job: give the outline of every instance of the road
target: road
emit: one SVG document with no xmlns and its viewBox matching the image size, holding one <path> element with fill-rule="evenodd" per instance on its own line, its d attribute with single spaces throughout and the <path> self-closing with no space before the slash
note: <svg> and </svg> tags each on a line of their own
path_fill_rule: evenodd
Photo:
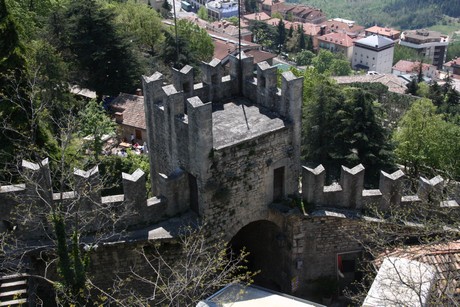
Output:
<svg viewBox="0 0 460 307">
<path fill-rule="evenodd" d="M 173 7 L 175 2 L 176 12 L 176 17 L 179 18 L 183 18 L 191 16 L 196 16 L 196 14 L 192 12 L 188 12 L 184 11 L 181 7 L 181 1 L 179 0 L 168 0 L 168 1 L 171 5 Z M 172 9 L 171 12 L 174 17 L 174 9 Z"/>
</svg>

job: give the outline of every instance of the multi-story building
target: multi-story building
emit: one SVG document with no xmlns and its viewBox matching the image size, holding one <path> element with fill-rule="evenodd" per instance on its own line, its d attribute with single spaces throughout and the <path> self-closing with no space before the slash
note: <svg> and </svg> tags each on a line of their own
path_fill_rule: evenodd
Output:
<svg viewBox="0 0 460 307">
<path fill-rule="evenodd" d="M 282 2 L 274 2 L 267 11 L 271 15 L 276 12 L 279 13 L 283 16 L 283 19 L 295 21 L 303 23 L 307 23 L 320 24 L 326 20 L 326 15 L 319 9 L 311 7 L 304 5 L 299 5 L 289 4 Z"/>
<path fill-rule="evenodd" d="M 353 44 L 354 40 L 345 33 L 331 33 L 321 36 L 317 37 L 318 45 L 319 49 L 326 49 L 332 52 L 337 53 L 342 53 L 350 60 L 352 59 L 353 51 Z"/>
<path fill-rule="evenodd" d="M 445 61 L 449 40 L 448 36 L 440 34 L 439 32 L 422 29 L 423 30 L 419 30 L 405 31 L 401 34 L 400 45 L 408 47 L 416 50 L 420 55 L 424 57 L 439 69 L 442 69 L 442 66 Z"/>
<path fill-rule="evenodd" d="M 391 39 L 395 41 L 399 40 L 401 32 L 397 30 L 390 28 L 384 27 L 380 27 L 376 25 L 375 26 L 365 29 L 365 34 L 366 36 L 377 35 L 383 36 Z"/>
<path fill-rule="evenodd" d="M 375 71 L 379 73 L 391 73 L 394 50 L 394 41 L 385 37 L 377 35 L 373 35 L 358 40 L 354 42 L 352 62 L 352 67 L 355 69 L 360 69 L 368 71 Z"/>
<path fill-rule="evenodd" d="M 210 1 L 206 3 L 206 7 L 208 11 L 208 17 L 213 20 L 219 20 L 223 18 L 227 18 L 238 15 L 238 2 L 233 0 L 216 0 L 214 1 Z"/>
<path fill-rule="evenodd" d="M 344 33 L 353 38 L 359 37 L 360 36 L 364 36 L 364 27 L 356 24 L 355 21 L 339 18 L 335 18 L 326 21 L 321 24 L 322 28 L 322 34 L 335 33 Z"/>
</svg>

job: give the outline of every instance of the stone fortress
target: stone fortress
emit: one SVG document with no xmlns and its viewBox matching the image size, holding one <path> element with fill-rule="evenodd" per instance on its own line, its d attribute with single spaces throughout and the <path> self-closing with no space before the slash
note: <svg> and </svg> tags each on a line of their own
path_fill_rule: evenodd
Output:
<svg viewBox="0 0 460 307">
<path fill-rule="evenodd" d="M 184 217 L 199 217 L 206 221 L 212 232 L 223 233 L 235 249 L 245 246 L 250 253 L 250 268 L 261 272 L 256 279 L 257 284 L 276 290 L 305 297 L 313 290 L 311 283 L 323 275 L 338 278 L 338 258 L 345 269 L 338 285 L 344 286 L 355 278 L 356 260 L 361 255 L 361 246 L 347 237 L 347 233 L 360 230 L 360 224 L 367 221 L 361 211 L 370 205 L 376 205 L 385 210 L 391 205 L 413 205 L 441 194 L 444 182 L 441 177 L 420 180 L 420 187 L 416 195 L 403 195 L 403 174 L 400 170 L 392 174 L 381 172 L 380 187 L 373 190 L 364 190 L 364 168 L 361 164 L 353 168 L 342 167 L 340 182 L 325 187 L 325 170 L 321 165 L 315 168 L 301 167 L 300 155 L 301 116 L 303 79 L 295 77 L 290 71 L 281 74 L 281 89 L 277 87 L 278 70 L 264 62 L 258 64 L 255 77 L 253 59 L 242 54 L 231 58 L 229 75 L 224 75 L 224 68 L 218 59 L 202 65 L 202 82 L 195 83 L 192 67 L 186 66 L 180 70 L 173 70 L 173 84 L 165 85 L 163 77 L 159 72 L 143 79 L 143 84 L 153 198 L 147 198 L 145 175 L 140 169 L 132 174 L 122 174 L 124 195 L 101 196 L 97 186 L 101 184 L 97 167 L 88 171 L 75 170 L 75 190 L 62 193 L 53 193 L 47 159 L 37 164 L 23 161 L 23 170 L 39 184 L 26 183 L 0 187 L 0 212 L 4 229 L 21 221 L 15 220 L 14 211 L 19 204 L 14 196 L 41 194 L 33 199 L 37 217 L 46 223 L 46 210 L 39 209 L 56 202 L 71 203 L 82 200 L 84 209 L 90 217 L 87 232 L 104 231 L 103 219 L 91 215 L 95 206 L 113 204 L 123 218 L 121 223 L 111 226 L 114 231 L 128 230 L 101 243 L 91 256 L 91 273 L 96 284 L 102 287 L 110 287 L 115 272 L 127 270 L 140 261 L 133 248 L 172 239 Z M 22 224 L 17 230 L 18 235 L 32 241 L 45 240 L 46 227 L 38 229 L 32 225 Z M 458 206 L 458 192 L 456 198 L 441 199 L 438 205 L 447 209 Z M 302 211 L 296 199 L 313 208 L 309 214 Z"/>
</svg>

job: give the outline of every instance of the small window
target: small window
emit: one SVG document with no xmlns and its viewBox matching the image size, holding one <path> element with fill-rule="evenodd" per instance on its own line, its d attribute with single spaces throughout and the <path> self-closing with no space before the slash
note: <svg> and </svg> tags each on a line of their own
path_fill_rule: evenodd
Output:
<svg viewBox="0 0 460 307">
<path fill-rule="evenodd" d="M 266 81 L 265 77 L 261 76 L 260 79 L 260 86 L 263 88 L 267 87 L 266 86 Z"/>
<path fill-rule="evenodd" d="M 190 91 L 190 85 L 187 81 L 186 83 L 183 83 L 183 90 L 186 94 L 187 93 Z"/>
</svg>

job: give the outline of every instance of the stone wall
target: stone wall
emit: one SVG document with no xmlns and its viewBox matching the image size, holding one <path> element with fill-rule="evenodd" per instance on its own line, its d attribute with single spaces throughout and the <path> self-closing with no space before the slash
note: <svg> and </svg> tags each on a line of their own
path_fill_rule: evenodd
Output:
<svg viewBox="0 0 460 307">
<path fill-rule="evenodd" d="M 453 206 L 459 207 L 455 197 L 455 193 L 448 194 L 442 193 L 446 183 L 443 178 L 439 176 L 429 179 L 420 176 L 418 192 L 414 195 L 404 195 L 403 184 L 404 173 L 400 170 L 391 174 L 381 171 L 379 188 L 370 190 L 364 189 L 364 167 L 360 164 L 351 169 L 342 166 L 340 182 L 329 186 L 325 186 L 325 168 L 321 165 L 315 168 L 303 167 L 302 178 L 302 195 L 304 201 L 310 205 L 319 206 L 336 207 L 360 210 L 369 206 L 377 206 L 382 210 L 386 210 L 392 205 L 415 205 L 422 202 L 435 201 L 440 207 Z"/>
<path fill-rule="evenodd" d="M 202 214 L 215 228 L 225 232 L 229 240 L 240 229 L 251 222 L 262 219 L 266 219 L 268 215 L 268 205 L 273 202 L 273 172 L 275 168 L 284 167 L 285 187 L 283 196 L 295 195 L 298 191 L 296 178 L 289 175 L 295 172 L 296 164 L 290 156 L 290 150 L 292 146 L 292 128 L 286 128 L 275 133 L 271 133 L 256 139 L 240 143 L 233 146 L 215 150 L 211 159 L 211 173 L 203 191 L 203 205 L 205 209 Z"/>
</svg>

